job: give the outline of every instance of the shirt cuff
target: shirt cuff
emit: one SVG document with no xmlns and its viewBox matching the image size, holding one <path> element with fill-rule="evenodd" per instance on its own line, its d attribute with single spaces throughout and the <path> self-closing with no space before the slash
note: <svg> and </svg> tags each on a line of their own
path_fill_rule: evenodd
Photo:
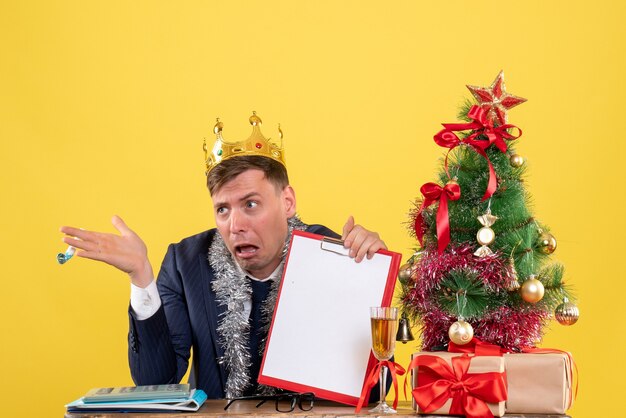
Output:
<svg viewBox="0 0 626 418">
<path fill-rule="evenodd" d="M 161 305 L 161 301 L 155 281 L 154 280 L 145 288 L 138 287 L 131 283 L 131 290 L 130 303 L 137 320 L 144 320 L 149 318 L 157 312 Z"/>
</svg>

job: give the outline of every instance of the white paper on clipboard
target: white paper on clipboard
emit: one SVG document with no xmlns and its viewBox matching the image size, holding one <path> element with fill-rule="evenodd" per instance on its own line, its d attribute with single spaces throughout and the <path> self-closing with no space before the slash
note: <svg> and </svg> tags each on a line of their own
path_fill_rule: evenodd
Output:
<svg viewBox="0 0 626 418">
<path fill-rule="evenodd" d="M 358 402 L 370 360 L 371 348 L 371 338 L 369 306 L 390 306 L 401 254 L 381 250 L 369 260 L 365 259 L 359 263 L 348 257 L 342 245 L 323 241 L 321 236 L 299 231 L 294 231 L 259 378 L 261 383 L 301 392 L 310 391 L 323 398 L 354 405 Z"/>
</svg>

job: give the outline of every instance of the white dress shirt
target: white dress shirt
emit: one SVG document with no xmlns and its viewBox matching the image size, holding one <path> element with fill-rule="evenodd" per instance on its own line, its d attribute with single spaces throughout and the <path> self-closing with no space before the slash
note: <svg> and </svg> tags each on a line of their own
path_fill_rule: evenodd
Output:
<svg viewBox="0 0 626 418">
<path fill-rule="evenodd" d="M 158 291 L 155 280 L 154 280 L 145 288 L 139 287 L 131 283 L 131 290 L 130 303 L 137 320 L 144 320 L 149 318 L 157 312 L 162 303 Z M 281 271 L 284 264 L 284 259 L 279 265 L 267 278 L 261 279 L 256 278 L 244 270 L 235 262 L 235 266 L 240 274 L 248 277 L 252 280 L 263 282 L 277 279 Z M 251 299 L 244 301 L 244 313 L 249 317 L 252 305 Z"/>
</svg>

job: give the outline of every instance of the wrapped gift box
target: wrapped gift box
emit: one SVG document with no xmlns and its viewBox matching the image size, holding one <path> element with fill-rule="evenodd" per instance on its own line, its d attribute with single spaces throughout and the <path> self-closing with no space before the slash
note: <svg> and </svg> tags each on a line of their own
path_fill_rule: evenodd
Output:
<svg viewBox="0 0 626 418">
<path fill-rule="evenodd" d="M 504 362 L 504 358 L 496 356 L 472 356 L 467 374 L 479 374 L 492 372 L 501 373 L 505 372 Z M 458 353 L 440 352 L 419 352 L 412 355 L 413 359 L 419 356 L 435 356 L 445 360 L 448 365 L 452 365 L 452 358 L 462 356 Z M 488 408 L 494 416 L 500 417 L 504 415 L 505 411 L 505 401 L 495 403 L 487 403 Z M 434 411 L 428 412 L 431 414 L 448 415 L 453 400 L 450 397 L 442 407 Z M 417 368 L 411 370 L 412 375 L 411 378 L 413 388 L 419 387 L 420 383 L 420 373 Z M 420 413 L 425 413 L 419 407 L 413 398 L 413 408 Z M 506 379 L 503 375 L 501 379 Z"/>
<path fill-rule="evenodd" d="M 506 403 L 506 412 L 516 414 L 534 413 L 543 414 L 564 414 L 573 402 L 572 391 L 572 366 L 569 355 L 565 353 L 549 353 L 533 354 L 522 353 L 518 354 L 505 354 L 504 356 L 508 387 L 508 399 Z"/>
</svg>

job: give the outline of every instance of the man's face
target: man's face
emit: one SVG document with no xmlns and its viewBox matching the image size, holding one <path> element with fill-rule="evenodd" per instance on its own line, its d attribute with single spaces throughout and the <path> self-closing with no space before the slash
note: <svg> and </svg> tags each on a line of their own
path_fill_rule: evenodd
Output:
<svg viewBox="0 0 626 418">
<path fill-rule="evenodd" d="M 241 267 L 260 280 L 269 276 L 280 263 L 283 247 L 288 231 L 287 220 L 295 214 L 295 194 L 290 185 L 281 190 L 267 180 L 261 170 L 252 169 L 242 173 L 225 184 L 212 195 L 216 225 L 229 250 Z"/>
</svg>

